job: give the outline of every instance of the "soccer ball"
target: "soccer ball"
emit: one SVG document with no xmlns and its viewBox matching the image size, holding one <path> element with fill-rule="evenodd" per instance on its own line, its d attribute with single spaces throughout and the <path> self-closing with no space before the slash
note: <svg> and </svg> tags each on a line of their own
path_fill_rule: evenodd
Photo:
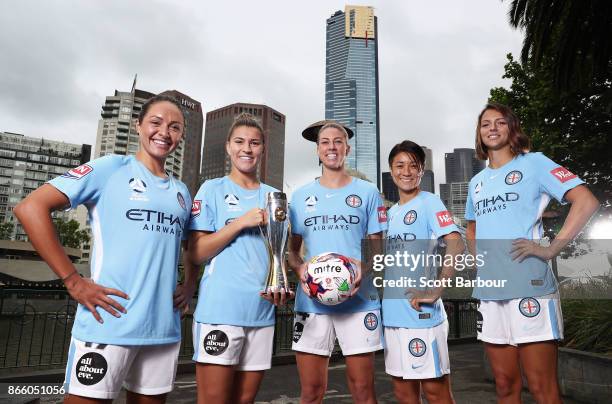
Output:
<svg viewBox="0 0 612 404">
<path fill-rule="evenodd" d="M 306 277 L 306 283 L 310 293 L 310 297 L 317 300 L 324 305 L 336 305 L 346 301 L 349 297 L 354 287 L 355 275 L 355 270 L 350 260 L 345 256 L 335 253 L 324 253 L 313 257 L 309 262 Z"/>
</svg>

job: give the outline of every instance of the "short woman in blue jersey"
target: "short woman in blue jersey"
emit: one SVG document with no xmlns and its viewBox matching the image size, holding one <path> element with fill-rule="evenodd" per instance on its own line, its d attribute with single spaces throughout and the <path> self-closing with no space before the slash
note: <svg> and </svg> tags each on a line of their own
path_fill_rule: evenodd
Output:
<svg viewBox="0 0 612 404">
<path fill-rule="evenodd" d="M 421 287 L 411 291 L 410 300 L 406 299 L 405 288 L 389 287 L 384 290 L 382 306 L 385 331 L 385 356 L 386 372 L 392 375 L 395 395 L 399 403 L 421 403 L 421 386 L 429 403 L 453 403 L 450 385 L 450 368 L 447 343 L 448 327 L 445 310 L 440 297 L 444 288 L 437 288 L 424 291 Z M 387 253 L 393 255 L 398 251 L 419 255 L 436 247 L 430 240 L 443 239 L 447 245 L 446 256 L 454 256 L 463 251 L 464 246 L 457 227 L 439 197 L 419 188 L 425 165 L 425 153 L 418 144 L 406 140 L 393 147 L 388 158 L 391 175 L 399 194 L 399 202 L 388 211 Z M 385 279 L 411 278 L 417 284 L 430 268 L 387 268 Z M 435 279 L 452 279 L 454 268 L 448 264 Z"/>
<path fill-rule="evenodd" d="M 192 212 L 189 252 L 194 265 L 207 264 L 200 284 L 198 301 L 194 317 L 194 356 L 198 389 L 198 403 L 253 403 L 266 369 L 270 368 L 274 333 L 274 297 L 260 294 L 266 279 L 269 258 L 259 228 L 266 220 L 264 210 L 267 193 L 278 191 L 259 181 L 258 171 L 263 155 L 265 143 L 264 132 L 259 122 L 250 114 L 241 114 L 235 120 L 228 133 L 226 148 L 231 164 L 231 170 L 228 176 L 205 181 L 196 195 Z M 283 303 L 284 297 L 276 295 L 276 303 Z"/>
<path fill-rule="evenodd" d="M 181 243 L 189 217 L 190 195 L 184 184 L 168 175 L 164 168 L 166 158 L 180 144 L 184 131 L 184 117 L 178 101 L 170 97 L 155 96 L 143 105 L 136 125 L 140 140 L 140 148 L 135 156 L 108 155 L 77 167 L 37 189 L 16 207 L 15 212 L 40 255 L 64 283 L 68 292 L 79 304 L 73 328 L 65 382 L 68 404 L 116 398 L 123 384 L 128 389 L 127 402 L 161 403 L 172 388 L 180 343 L 180 322 L 178 310 L 173 309 L 173 293 L 184 294 L 181 288 L 176 291 L 177 269 Z M 82 204 L 88 208 L 94 240 L 91 264 L 91 279 L 81 278 L 59 243 L 50 215 L 52 211 L 65 208 L 74 208 Z M 181 309 L 185 306 L 184 298 L 180 301 Z"/>
<path fill-rule="evenodd" d="M 539 153 L 529 153 L 530 143 L 528 137 L 522 132 L 518 118 L 508 106 L 488 103 L 478 116 L 476 135 L 476 148 L 479 159 L 488 160 L 488 166 L 470 181 L 466 209 L 468 247 L 474 254 L 485 244 L 491 247 L 491 252 L 502 251 L 491 264 L 478 271 L 478 278 L 497 277 L 506 281 L 504 288 L 475 288 L 474 296 L 480 299 L 480 327 L 478 337 L 485 342 L 485 349 L 495 377 L 497 395 L 500 402 L 517 403 L 521 401 L 521 369 L 527 379 L 529 388 L 537 402 L 561 403 L 557 377 L 557 341 L 562 338 L 562 320 L 556 282 L 546 262 L 556 256 L 582 229 L 598 207 L 598 201 L 578 177 Z M 551 197 L 562 203 L 571 203 L 571 208 L 560 231 L 546 248 L 537 242 L 542 236 L 542 214 Z"/>
</svg>

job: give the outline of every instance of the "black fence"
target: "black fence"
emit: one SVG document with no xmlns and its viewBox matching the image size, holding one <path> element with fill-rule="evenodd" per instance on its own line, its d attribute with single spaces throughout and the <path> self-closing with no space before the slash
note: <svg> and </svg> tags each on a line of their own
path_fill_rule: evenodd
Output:
<svg viewBox="0 0 612 404">
<path fill-rule="evenodd" d="M 0 376 L 6 376 L 20 370 L 39 370 L 65 367 L 72 328 L 77 305 L 64 290 L 9 289 L 0 287 Z M 445 300 L 444 303 L 450 326 L 449 338 L 475 337 L 476 333 L 476 317 L 477 303 L 473 300 Z M 275 328 L 274 355 L 282 355 L 291 351 L 294 312 L 291 304 L 277 310 Z M 193 316 L 187 315 L 182 321 L 182 332 L 183 338 L 180 353 L 180 359 L 190 359 L 193 355 L 192 328 Z"/>
</svg>

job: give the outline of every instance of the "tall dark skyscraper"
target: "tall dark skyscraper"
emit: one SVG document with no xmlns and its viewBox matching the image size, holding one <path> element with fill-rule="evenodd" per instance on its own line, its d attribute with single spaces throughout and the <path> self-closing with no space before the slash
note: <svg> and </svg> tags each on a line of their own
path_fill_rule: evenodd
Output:
<svg viewBox="0 0 612 404">
<path fill-rule="evenodd" d="M 160 94 L 172 96 L 180 103 L 185 119 L 184 147 L 183 148 L 183 162 L 181 170 L 181 179 L 187 186 L 192 196 L 197 192 L 199 184 L 200 170 L 200 165 L 202 154 L 203 113 L 201 103 L 194 99 L 176 90 L 167 90 Z"/>
<path fill-rule="evenodd" d="M 124 92 L 115 90 L 114 95 L 106 97 L 102 110 L 98 126 L 95 154 L 96 158 L 109 154 L 117 154 L 126 155 L 135 154 L 139 148 L 139 139 L 136 127 L 137 119 L 143 104 L 156 94 L 135 88 L 136 80 L 131 90 Z M 191 194 L 195 194 L 199 181 L 199 170 L 201 157 L 203 117 L 201 103 L 176 90 L 169 90 L 160 94 L 172 96 L 179 102 L 185 117 L 185 133 L 178 147 L 166 160 L 165 169 L 186 184 Z"/>
<path fill-rule="evenodd" d="M 380 188 L 380 131 L 379 126 L 377 36 L 377 20 L 372 7 L 347 5 L 344 12 L 338 11 L 327 20 L 326 51 L 325 118 L 338 121 L 352 129 L 356 135 L 349 141 L 352 150 L 347 159 L 347 166 L 361 172 Z"/>
<path fill-rule="evenodd" d="M 425 153 L 426 157 L 424 171 L 420 186 L 422 190 L 432 193 L 435 193 L 435 182 L 433 168 L 433 159 L 432 150 L 425 146 L 421 146 Z"/>
<path fill-rule="evenodd" d="M 261 181 L 282 191 L 283 186 L 285 129 L 285 116 L 279 112 L 265 105 L 242 103 L 235 103 L 206 113 L 206 121 L 204 141 L 204 149 L 202 162 L 201 175 L 203 179 L 222 177 L 230 172 L 231 164 L 225 148 L 228 132 L 235 118 L 241 113 L 245 112 L 254 116 L 261 124 L 264 130 L 265 144 L 263 159 L 258 172 Z"/>
<path fill-rule="evenodd" d="M 390 201 L 396 203 L 399 201 L 399 193 L 395 184 L 394 183 L 390 172 L 382 172 L 382 191 L 385 198 Z"/>
<path fill-rule="evenodd" d="M 445 153 L 445 163 L 446 183 L 463 182 L 469 182 L 471 178 L 485 167 L 485 162 L 477 158 L 476 155 L 475 150 L 470 148 L 459 148 L 450 153 Z"/>
<path fill-rule="evenodd" d="M 474 149 L 466 148 L 454 149 L 453 153 L 446 153 L 445 158 L 446 184 L 440 184 L 440 196 L 443 202 L 453 215 L 454 221 L 458 224 L 463 226 L 467 225 L 464 218 L 465 212 L 465 204 L 467 199 L 468 185 L 471 178 L 485 167 L 485 162 L 477 159 L 476 154 Z"/>
</svg>

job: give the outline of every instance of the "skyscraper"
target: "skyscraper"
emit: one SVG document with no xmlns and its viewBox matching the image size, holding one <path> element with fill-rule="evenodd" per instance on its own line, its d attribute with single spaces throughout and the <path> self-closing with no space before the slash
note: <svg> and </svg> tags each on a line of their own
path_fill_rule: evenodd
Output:
<svg viewBox="0 0 612 404">
<path fill-rule="evenodd" d="M 470 148 L 456 148 L 453 152 L 445 154 L 445 163 L 446 183 L 463 182 L 469 182 L 471 178 L 485 167 L 485 162 L 477 158 L 476 155 L 475 150 Z"/>
<path fill-rule="evenodd" d="M 107 96 L 103 106 L 97 132 L 95 156 L 99 157 L 109 154 L 131 155 L 137 152 L 139 148 L 139 140 L 136 125 L 137 119 L 143 104 L 156 94 L 137 89 L 133 86 L 132 90 L 128 92 L 115 91 L 114 96 Z M 185 132 L 183 138 L 176 149 L 166 160 L 165 169 L 177 178 L 181 179 L 187 186 L 192 196 L 197 191 L 201 153 L 203 117 L 201 103 L 176 90 L 169 90 L 160 94 L 172 96 L 179 102 L 185 116 Z"/>
<path fill-rule="evenodd" d="M 61 175 L 67 171 L 90 160 L 91 154 L 91 146 L 86 144 L 74 144 L 26 136 L 19 134 L 7 132 L 0 132 L 0 223 L 8 222 L 14 225 L 11 238 L 20 241 L 27 241 L 27 236 L 23 228 L 12 213 L 15 206 L 24 198 L 47 181 Z M 68 220 L 75 219 L 80 223 L 81 227 L 85 227 L 86 223 L 85 207 L 82 207 L 78 210 L 53 212 L 53 217 Z"/>
<path fill-rule="evenodd" d="M 262 182 L 279 189 L 283 188 L 285 132 L 285 116 L 279 112 L 265 105 L 242 103 L 235 103 L 207 113 L 204 141 L 204 151 L 202 161 L 201 175 L 203 180 L 224 176 L 230 172 L 231 164 L 225 148 L 228 132 L 235 118 L 241 113 L 249 113 L 259 120 L 264 130 L 265 142 L 264 154 L 259 169 L 259 176 Z"/>
<path fill-rule="evenodd" d="M 421 181 L 421 189 L 431 193 L 435 193 L 435 182 L 433 168 L 433 159 L 432 150 L 422 145 L 426 157 L 425 162 L 424 172 Z"/>
<path fill-rule="evenodd" d="M 382 172 L 382 191 L 385 199 L 394 203 L 399 202 L 399 193 L 395 184 L 393 180 L 390 172 Z"/>
<path fill-rule="evenodd" d="M 474 149 L 466 148 L 459 148 L 450 153 L 445 153 L 445 164 L 446 184 L 440 184 L 440 196 L 443 202 L 453 215 L 454 221 L 460 225 L 465 226 L 466 222 L 464 218 L 465 212 L 465 206 L 469 182 L 473 176 L 485 168 L 485 162 L 477 159 L 476 154 Z"/>
<path fill-rule="evenodd" d="M 180 103 L 185 119 L 185 126 L 182 169 L 180 178 L 187 186 L 191 194 L 195 195 L 199 187 L 200 165 L 202 154 L 203 120 L 203 112 L 200 102 L 176 90 L 167 90 L 160 94 L 172 96 Z"/>
<path fill-rule="evenodd" d="M 432 170 L 424 170 L 420 186 L 421 190 L 426 191 L 431 193 L 435 193 L 435 187 L 434 174 Z"/>
<path fill-rule="evenodd" d="M 356 135 L 349 141 L 352 150 L 347 159 L 347 166 L 361 172 L 380 188 L 380 141 L 378 92 L 377 21 L 372 7 L 347 5 L 344 12 L 338 11 L 327 20 L 326 51 L 325 118 L 338 121 L 352 129 Z"/>
</svg>

